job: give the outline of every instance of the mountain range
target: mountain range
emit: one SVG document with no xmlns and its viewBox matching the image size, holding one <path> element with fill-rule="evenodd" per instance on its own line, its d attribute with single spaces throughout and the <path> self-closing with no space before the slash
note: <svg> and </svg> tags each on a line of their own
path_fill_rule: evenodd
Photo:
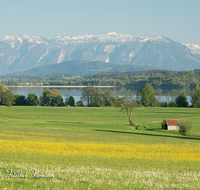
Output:
<svg viewBox="0 0 200 190">
<path fill-rule="evenodd" d="M 95 35 L 61 36 L 57 36 L 51 40 L 48 40 L 41 36 L 31 36 L 27 35 L 15 36 L 5 36 L 0 42 L 0 75 L 5 75 L 11 73 L 24 71 L 38 67 L 54 64 L 59 64 L 63 62 L 74 60 L 87 60 L 87 62 L 96 61 L 100 63 L 104 62 L 110 64 L 120 64 L 126 66 L 130 65 L 147 66 L 162 69 L 179 71 L 182 70 L 192 70 L 200 68 L 200 46 L 189 44 L 183 44 L 162 36 L 156 36 L 152 37 L 148 36 L 139 36 L 123 34 L 118 34 L 113 32 L 103 35 Z"/>
</svg>

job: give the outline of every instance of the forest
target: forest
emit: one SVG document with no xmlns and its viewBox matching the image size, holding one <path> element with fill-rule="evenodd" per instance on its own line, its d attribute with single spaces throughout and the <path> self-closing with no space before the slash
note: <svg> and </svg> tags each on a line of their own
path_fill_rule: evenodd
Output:
<svg viewBox="0 0 200 190">
<path fill-rule="evenodd" d="M 196 84 L 200 82 L 200 68 L 193 71 L 178 71 L 180 72 L 174 71 L 163 70 L 147 71 L 123 72 L 106 72 L 97 74 L 82 76 L 83 75 L 60 74 L 55 74 L 39 76 L 15 76 L 17 77 L 11 76 L 0 76 L 0 83 L 9 86 L 27 86 L 32 85 L 36 86 L 45 85 L 55 86 L 59 85 L 68 86 L 122 86 L 128 88 L 133 88 L 131 87 L 137 88 L 137 86 L 142 86 L 147 83 L 151 83 L 154 88 L 160 87 L 161 88 L 173 88 L 186 87 L 191 89 L 195 88 Z"/>
</svg>

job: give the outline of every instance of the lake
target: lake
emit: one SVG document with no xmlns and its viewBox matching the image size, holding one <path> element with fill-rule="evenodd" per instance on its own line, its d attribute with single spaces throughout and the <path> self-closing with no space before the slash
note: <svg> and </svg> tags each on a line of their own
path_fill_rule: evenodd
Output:
<svg viewBox="0 0 200 190">
<path fill-rule="evenodd" d="M 38 97 L 41 96 L 43 91 L 44 91 L 45 87 L 7 87 L 15 94 L 20 94 L 26 96 L 26 98 L 29 93 L 33 93 L 37 95 Z M 49 90 L 56 89 L 54 88 L 58 89 L 63 96 L 64 101 L 66 96 L 66 95 L 75 97 L 74 98 L 76 102 L 80 100 L 81 94 L 84 88 L 64 88 L 48 87 Z M 191 92 L 189 89 L 185 89 L 184 88 L 180 89 L 155 89 L 157 97 L 157 98 L 160 97 L 159 94 L 162 94 L 162 101 L 165 102 L 167 101 L 167 93 L 172 91 L 173 90 L 175 95 L 179 93 L 183 93 L 187 95 L 188 102 L 190 103 L 191 98 L 190 96 Z M 136 95 L 136 91 L 141 89 L 128 88 L 120 87 L 105 88 L 104 87 L 100 88 L 96 88 L 102 92 L 110 91 L 111 90 L 115 92 L 115 94 L 121 97 L 125 96 L 128 93 L 130 93 L 134 95 L 134 96 Z M 170 99 L 171 101 L 171 96 Z"/>
</svg>

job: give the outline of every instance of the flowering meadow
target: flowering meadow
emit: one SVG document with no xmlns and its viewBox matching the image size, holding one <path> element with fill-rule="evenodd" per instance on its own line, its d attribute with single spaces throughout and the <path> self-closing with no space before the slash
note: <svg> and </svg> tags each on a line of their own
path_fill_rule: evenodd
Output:
<svg viewBox="0 0 200 190">
<path fill-rule="evenodd" d="M 200 144 L 191 146 L 191 144 L 181 145 L 152 144 L 151 145 L 138 143 L 132 144 L 108 144 L 86 143 L 71 143 L 67 142 L 63 143 L 48 142 L 32 141 L 3 140 L 2 140 L 0 140 L 0 148 L 2 152 L 12 152 L 33 153 L 37 153 L 46 155 L 69 156 L 85 156 L 89 157 L 96 156 L 106 158 L 134 159 L 155 160 L 159 160 L 165 162 L 169 161 L 178 162 L 186 161 L 191 162 L 200 162 Z"/>
<path fill-rule="evenodd" d="M 154 109 L 148 108 L 140 108 L 136 109 L 133 115 L 133 121 L 141 127 L 137 130 L 128 125 L 128 120 L 125 114 L 121 113 L 116 108 L 74 108 L 70 107 L 62 108 L 36 107 L 0 107 L 0 184 L 0 189 L 200 189 L 200 141 L 199 110 L 190 108 L 165 108 L 167 109 L 159 108 Z M 176 131 L 166 131 L 161 129 L 161 121 L 166 117 L 169 119 L 180 119 L 191 118 L 194 122 L 195 127 L 188 136 L 182 136 Z"/>
</svg>

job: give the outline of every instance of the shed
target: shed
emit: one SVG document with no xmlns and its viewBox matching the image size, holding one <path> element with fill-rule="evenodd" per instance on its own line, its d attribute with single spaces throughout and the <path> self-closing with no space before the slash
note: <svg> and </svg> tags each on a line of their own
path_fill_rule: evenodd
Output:
<svg viewBox="0 0 200 190">
<path fill-rule="evenodd" d="M 166 120 L 167 126 L 167 130 L 179 130 L 179 124 L 178 120 Z"/>
</svg>

